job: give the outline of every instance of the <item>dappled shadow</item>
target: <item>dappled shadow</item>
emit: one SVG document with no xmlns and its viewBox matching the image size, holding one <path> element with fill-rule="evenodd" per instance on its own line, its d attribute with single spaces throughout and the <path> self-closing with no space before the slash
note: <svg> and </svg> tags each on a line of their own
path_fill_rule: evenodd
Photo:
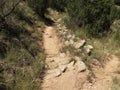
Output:
<svg viewBox="0 0 120 90">
<path fill-rule="evenodd" d="M 45 18 L 45 24 L 49 26 L 50 26 L 54 25 L 54 21 L 48 18 Z"/>
<path fill-rule="evenodd" d="M 119 6 L 120 6 L 120 0 L 115 0 L 115 4 Z"/>
<path fill-rule="evenodd" d="M 53 26 L 55 22 L 49 18 L 48 18 L 44 16 L 45 17 L 42 17 L 43 22 L 48 26 Z"/>
<path fill-rule="evenodd" d="M 39 15 L 39 19 L 44 22 L 47 26 L 53 26 L 55 22 L 49 18 L 44 15 L 40 16 Z"/>
<path fill-rule="evenodd" d="M 2 84 L 0 84 L 0 90 L 8 90 L 8 88 L 6 85 Z M 9 89 L 10 90 L 10 87 Z"/>
</svg>

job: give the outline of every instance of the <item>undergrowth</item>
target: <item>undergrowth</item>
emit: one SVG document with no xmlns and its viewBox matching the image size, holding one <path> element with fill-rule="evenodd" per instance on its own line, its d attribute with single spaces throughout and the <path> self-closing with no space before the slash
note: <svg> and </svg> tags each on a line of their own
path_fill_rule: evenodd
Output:
<svg viewBox="0 0 120 90">
<path fill-rule="evenodd" d="M 6 17 L 7 23 L 3 24 L 6 26 L 2 28 L 0 28 L 0 90 L 37 90 L 39 89 L 41 85 L 40 84 L 43 72 L 44 64 L 45 60 L 45 56 L 43 48 L 41 42 L 42 44 L 42 30 L 41 30 L 44 25 L 43 22 L 41 22 L 38 15 L 34 12 L 32 8 L 30 8 L 27 4 L 23 2 L 24 3 L 20 3 L 12 14 L 7 18 Z M 39 31 L 38 29 L 39 27 Z"/>
</svg>

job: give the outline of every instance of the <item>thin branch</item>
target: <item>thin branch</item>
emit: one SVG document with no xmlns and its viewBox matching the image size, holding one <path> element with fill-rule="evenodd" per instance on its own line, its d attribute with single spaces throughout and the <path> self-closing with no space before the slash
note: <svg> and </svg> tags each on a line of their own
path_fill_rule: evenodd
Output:
<svg viewBox="0 0 120 90">
<path fill-rule="evenodd" d="M 19 0 L 8 13 L 3 16 L 3 18 L 7 17 L 8 16 L 14 11 L 16 7 L 21 1 L 22 0 Z"/>
</svg>

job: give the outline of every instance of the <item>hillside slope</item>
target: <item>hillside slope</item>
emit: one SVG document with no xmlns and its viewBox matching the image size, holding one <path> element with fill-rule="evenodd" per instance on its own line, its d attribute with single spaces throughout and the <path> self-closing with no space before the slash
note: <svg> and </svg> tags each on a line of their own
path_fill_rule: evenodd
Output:
<svg viewBox="0 0 120 90">
<path fill-rule="evenodd" d="M 112 55 L 108 57 L 108 60 L 105 60 L 103 67 L 100 66 L 99 63 L 95 64 L 96 62 L 97 61 L 93 61 L 92 67 L 92 71 L 95 75 L 94 79 L 91 75 L 91 72 L 88 68 L 87 70 L 82 72 L 78 72 L 78 70 L 74 64 L 73 65 L 71 64 L 72 62 L 65 63 L 61 65 L 59 62 L 60 61 L 62 61 L 63 62 L 61 58 L 61 53 L 60 48 L 64 46 L 63 42 L 61 42 L 61 40 L 58 35 L 57 32 L 58 34 L 57 28 L 54 26 L 46 26 L 45 30 L 43 34 L 44 38 L 44 46 L 47 57 L 46 60 L 46 67 L 45 72 L 42 83 L 42 90 L 112 90 L 112 80 L 114 76 L 118 76 L 120 75 L 116 73 L 118 70 L 120 63 L 119 58 L 113 55 Z M 68 59 L 72 56 L 70 55 L 69 54 L 69 58 L 66 58 L 66 55 L 62 55 L 62 56 L 64 59 L 64 61 Z M 59 67 L 61 66 L 65 69 L 64 70 L 63 72 L 59 71 Z M 70 65 L 70 67 L 67 66 Z M 57 25 L 56 23 L 55 25 Z M 56 58 L 57 56 L 57 60 Z"/>
</svg>

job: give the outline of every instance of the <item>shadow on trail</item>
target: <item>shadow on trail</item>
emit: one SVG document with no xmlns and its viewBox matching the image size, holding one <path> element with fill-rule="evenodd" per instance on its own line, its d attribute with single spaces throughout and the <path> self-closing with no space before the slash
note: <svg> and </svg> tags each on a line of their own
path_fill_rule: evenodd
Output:
<svg viewBox="0 0 120 90">
<path fill-rule="evenodd" d="M 49 18 L 45 17 L 42 18 L 42 19 L 44 23 L 48 26 L 53 26 L 55 22 Z"/>
</svg>

